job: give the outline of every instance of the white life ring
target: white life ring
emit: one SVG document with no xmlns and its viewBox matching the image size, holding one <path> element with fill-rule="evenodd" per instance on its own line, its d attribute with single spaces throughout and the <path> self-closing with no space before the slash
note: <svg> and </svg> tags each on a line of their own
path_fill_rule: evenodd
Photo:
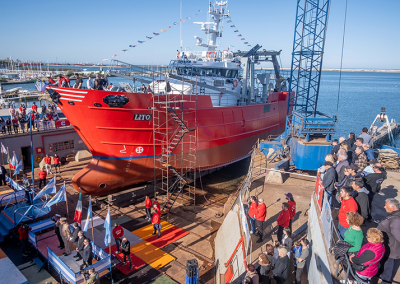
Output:
<svg viewBox="0 0 400 284">
<path fill-rule="evenodd" d="M 233 87 L 237 87 L 238 85 L 238 80 L 234 79 L 232 85 L 233 83 Z"/>
<path fill-rule="evenodd" d="M 214 51 L 209 51 L 208 54 L 208 58 L 213 59 L 217 58 L 216 57 L 216 52 Z"/>
</svg>

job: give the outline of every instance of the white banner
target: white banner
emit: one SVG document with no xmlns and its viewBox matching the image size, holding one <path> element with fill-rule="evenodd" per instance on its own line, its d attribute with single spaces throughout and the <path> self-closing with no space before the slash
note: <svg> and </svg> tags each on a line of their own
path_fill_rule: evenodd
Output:
<svg viewBox="0 0 400 284">
<path fill-rule="evenodd" d="M 48 130 L 55 129 L 55 121 L 51 121 L 53 120 L 49 121 L 36 121 L 37 125 L 37 129 L 40 130 Z"/>
<path fill-rule="evenodd" d="M 332 226 L 332 215 L 330 205 L 327 198 L 327 194 L 322 194 L 324 195 L 323 199 L 323 203 L 320 220 L 321 218 L 322 227 L 326 243 L 327 243 L 328 249 L 328 251 L 331 247 L 332 231 L 331 232 Z"/>
<path fill-rule="evenodd" d="M 250 233 L 249 227 L 247 221 L 247 216 L 245 212 L 243 204 L 241 198 L 240 201 L 240 212 L 242 227 L 244 234 L 245 232 L 246 238 L 246 256 L 249 248 L 249 243 L 251 238 Z"/>
</svg>

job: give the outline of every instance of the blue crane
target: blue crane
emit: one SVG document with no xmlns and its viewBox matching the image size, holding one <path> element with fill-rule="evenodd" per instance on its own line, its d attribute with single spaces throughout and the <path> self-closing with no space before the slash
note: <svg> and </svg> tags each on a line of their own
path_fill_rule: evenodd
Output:
<svg viewBox="0 0 400 284">
<path fill-rule="evenodd" d="M 297 0 L 297 7 L 291 67 L 291 72 L 289 82 L 289 101 L 285 133 L 284 138 L 290 149 L 290 156 L 296 168 L 303 170 L 315 170 L 323 163 L 325 155 L 330 153 L 331 147 L 330 141 L 332 136 L 336 130 L 336 116 L 330 116 L 317 111 L 317 107 L 326 34 L 330 0 Z"/>
</svg>

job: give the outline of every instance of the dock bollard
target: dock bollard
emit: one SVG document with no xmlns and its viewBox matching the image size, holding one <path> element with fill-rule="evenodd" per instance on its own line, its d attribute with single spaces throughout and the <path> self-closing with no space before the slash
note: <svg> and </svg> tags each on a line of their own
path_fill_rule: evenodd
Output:
<svg viewBox="0 0 400 284">
<path fill-rule="evenodd" d="M 196 259 L 192 259 L 187 261 L 186 270 L 186 284 L 197 284 L 198 282 L 198 263 Z"/>
</svg>

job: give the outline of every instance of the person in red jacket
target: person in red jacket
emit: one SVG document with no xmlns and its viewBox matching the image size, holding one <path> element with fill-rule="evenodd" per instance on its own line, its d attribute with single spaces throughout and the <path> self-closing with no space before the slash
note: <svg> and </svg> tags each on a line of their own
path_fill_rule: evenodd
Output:
<svg viewBox="0 0 400 284">
<path fill-rule="evenodd" d="M 255 216 L 256 229 L 258 236 L 259 234 L 259 239 L 255 242 L 259 243 L 262 241 L 263 235 L 263 224 L 265 220 L 267 212 L 267 209 L 265 204 L 263 198 L 259 198 L 259 203 L 257 207 L 256 215 Z"/>
<path fill-rule="evenodd" d="M 51 175 L 52 174 L 51 165 L 51 156 L 50 158 L 48 154 L 47 153 L 44 159 L 45 164 L 45 168 L 47 172 L 47 174 L 49 174 L 49 170 Z"/>
<path fill-rule="evenodd" d="M 153 202 L 153 204 L 156 204 L 158 209 L 158 210 L 162 210 L 161 209 L 159 202 L 158 202 L 156 197 L 154 197 Z"/>
<path fill-rule="evenodd" d="M 46 185 L 46 181 L 47 173 L 44 168 L 41 168 L 41 171 L 38 172 L 39 180 L 40 178 L 39 183 L 39 189 L 41 189 L 42 183 L 45 187 Z"/>
<path fill-rule="evenodd" d="M 255 234 L 256 227 L 255 224 L 255 218 L 257 210 L 257 206 L 258 206 L 257 202 L 257 198 L 254 196 L 252 196 L 251 199 L 251 201 L 248 213 L 250 221 L 251 229 L 251 233 L 254 234 Z"/>
<path fill-rule="evenodd" d="M 158 210 L 157 204 L 154 204 L 153 207 L 153 213 L 152 217 L 151 222 L 153 225 L 154 231 L 152 235 L 155 235 L 158 230 L 158 238 L 162 237 L 161 236 L 161 223 L 160 225 L 161 217 L 161 213 L 159 208 Z"/>
<path fill-rule="evenodd" d="M 296 202 L 295 202 L 292 194 L 290 193 L 286 193 L 288 194 L 285 194 L 287 201 L 288 199 L 289 208 L 288 210 L 290 214 L 290 220 L 289 227 L 292 233 L 292 224 L 296 211 Z"/>
<path fill-rule="evenodd" d="M 18 231 L 19 237 L 21 243 L 22 251 L 23 256 L 27 256 L 26 250 L 28 245 L 28 234 L 31 229 L 27 224 L 23 224 L 19 227 Z"/>
<path fill-rule="evenodd" d="M 61 76 L 63 75 L 59 74 L 58 76 L 58 80 L 57 84 L 58 82 L 58 87 L 63 87 L 63 84 L 65 88 L 66 85 L 65 78 Z"/>
<path fill-rule="evenodd" d="M 68 88 L 71 88 L 70 84 L 70 80 L 68 75 L 66 74 L 65 73 L 64 79 Z"/>
<path fill-rule="evenodd" d="M 56 173 L 57 173 L 57 167 L 58 169 L 58 173 L 61 173 L 60 168 L 61 168 L 60 159 L 60 158 L 56 153 L 53 159 L 54 161 L 54 165 Z"/>
<path fill-rule="evenodd" d="M 277 221 L 278 225 L 277 237 L 279 242 L 282 243 L 283 231 L 284 228 L 289 226 L 290 220 L 289 205 L 288 203 L 284 202 L 282 205 L 282 210 L 278 217 Z"/>
<path fill-rule="evenodd" d="M 339 210 L 338 219 L 338 231 L 340 236 L 344 241 L 344 234 L 350 226 L 347 220 L 347 212 L 354 212 L 354 213 L 358 212 L 358 206 L 356 202 L 352 196 L 353 192 L 354 192 L 352 187 L 350 186 L 343 186 L 340 192 L 340 197 L 342 198 L 341 202 L 341 206 Z"/>
<path fill-rule="evenodd" d="M 115 223 L 112 231 L 113 237 L 114 237 L 117 249 L 115 252 L 117 254 L 121 253 L 120 252 L 120 247 L 122 240 L 122 238 L 124 234 L 124 230 L 121 226 L 116 223 Z"/>
<path fill-rule="evenodd" d="M 145 199 L 145 205 L 146 215 L 146 219 L 148 219 L 150 221 L 152 217 L 151 216 L 152 201 L 151 200 L 149 196 L 146 196 Z"/>
</svg>

